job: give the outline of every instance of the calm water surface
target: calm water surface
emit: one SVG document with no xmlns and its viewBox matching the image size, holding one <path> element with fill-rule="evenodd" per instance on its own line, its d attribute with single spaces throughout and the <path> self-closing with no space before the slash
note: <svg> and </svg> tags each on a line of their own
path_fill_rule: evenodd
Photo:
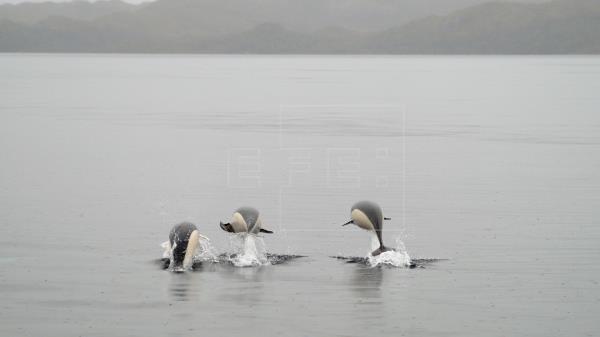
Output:
<svg viewBox="0 0 600 337">
<path fill-rule="evenodd" d="M 600 95 L 600 57 L 289 57 L 76 55 L 0 55 L 0 336 L 367 336 L 597 336 L 600 330 Z M 207 264 L 198 272 L 177 274 L 161 270 L 154 263 L 173 223 L 186 220 L 194 222 L 220 252 L 230 252 L 230 239 L 217 225 L 242 204 L 260 208 L 265 226 L 276 233 L 263 238 L 270 253 L 307 255 L 284 264 L 251 268 Z M 332 255 L 365 256 L 370 248 L 370 236 L 356 228 L 339 226 L 348 220 L 351 204 L 360 199 L 377 200 L 392 220 L 385 224 L 384 239 L 389 246 L 401 239 L 412 258 L 446 258 L 423 268 L 370 268 L 333 259 Z"/>
</svg>

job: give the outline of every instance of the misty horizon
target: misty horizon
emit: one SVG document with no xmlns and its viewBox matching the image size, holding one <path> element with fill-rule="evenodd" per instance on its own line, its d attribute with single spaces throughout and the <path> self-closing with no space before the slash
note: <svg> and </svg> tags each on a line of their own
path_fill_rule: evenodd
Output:
<svg viewBox="0 0 600 337">
<path fill-rule="evenodd" d="M 22 3 L 15 5 L 0 5 L 0 52 L 90 52 L 149 53 L 304 54 L 600 54 L 600 4 L 593 0 L 509 1 L 461 0 L 452 1 L 436 0 L 423 1 L 409 0 L 373 2 L 361 0 L 334 1 L 330 0 L 231 0 L 227 1 L 205 0 L 159 0 L 136 5 L 116 1 L 40 3 Z"/>
</svg>

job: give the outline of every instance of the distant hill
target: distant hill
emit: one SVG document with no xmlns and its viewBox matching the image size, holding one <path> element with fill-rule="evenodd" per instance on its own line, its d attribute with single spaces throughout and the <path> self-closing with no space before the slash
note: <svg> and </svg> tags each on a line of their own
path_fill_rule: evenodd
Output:
<svg viewBox="0 0 600 337">
<path fill-rule="evenodd" d="M 562 0 L 543 4 L 489 3 L 468 8 L 443 17 L 432 17 L 420 20 L 370 36 L 364 47 L 365 51 L 376 50 L 383 53 L 414 53 L 435 54 L 439 53 L 516 54 L 543 54 L 600 53 L 600 0 Z"/>
<path fill-rule="evenodd" d="M 42 18 L 23 20 L 1 19 L 4 6 L 0 6 L 0 52 L 113 52 L 186 53 L 305 53 L 446 54 L 591 54 L 600 53 L 600 0 L 561 0 L 537 3 L 494 2 L 481 4 L 479 0 L 450 1 L 446 0 L 180 0 L 161 0 L 139 6 L 106 2 L 103 6 L 109 9 L 103 15 L 80 17 L 76 15 L 52 15 Z M 424 4 L 432 5 L 436 13 L 423 9 Z M 469 7 L 463 5 L 480 3 Z"/>
<path fill-rule="evenodd" d="M 178 22 L 180 26 L 194 28 L 197 24 L 218 32 L 230 26 L 234 29 L 241 26 L 251 29 L 243 23 L 259 24 L 268 22 L 280 24 L 291 30 L 303 32 L 311 32 L 330 27 L 343 27 L 347 29 L 359 31 L 378 31 L 407 23 L 416 19 L 432 15 L 444 15 L 458 9 L 485 2 L 490 0 L 161 0 L 147 3 L 137 6 L 114 0 L 104 0 L 91 3 L 84 0 L 77 0 L 69 2 L 22 3 L 15 5 L 0 5 L 0 20 L 4 19 L 19 23 L 35 23 L 53 16 L 60 16 L 76 20 L 89 20 L 120 12 L 139 10 L 134 16 L 120 15 L 108 20 L 131 20 L 147 26 L 161 24 L 165 22 Z M 539 2 L 548 0 L 519 0 L 530 2 Z M 167 25 L 166 29 L 174 28 Z"/>
</svg>

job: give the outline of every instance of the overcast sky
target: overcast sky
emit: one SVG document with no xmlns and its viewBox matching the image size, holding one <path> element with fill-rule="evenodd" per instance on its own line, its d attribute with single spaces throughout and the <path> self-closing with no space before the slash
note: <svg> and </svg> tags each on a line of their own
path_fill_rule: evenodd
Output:
<svg viewBox="0 0 600 337">
<path fill-rule="evenodd" d="M 57 2 L 74 1 L 72 0 L 0 0 L 0 4 L 10 3 L 31 2 Z M 130 3 L 139 3 L 143 2 L 154 1 L 155 0 L 120 0 L 122 1 Z M 512 0 L 510 1 L 519 2 L 541 2 L 550 1 L 548 0 Z M 480 1 L 483 2 L 487 2 L 485 1 Z M 453 0 L 449 0 L 447 1 L 451 1 Z M 488 1 L 492 1 L 494 0 L 490 0 Z"/>
<path fill-rule="evenodd" d="M 71 0 L 0 0 L 0 4 L 14 3 L 29 2 L 58 2 L 73 1 Z M 122 0 L 122 1 L 130 3 L 138 3 L 150 1 L 148 0 Z"/>
</svg>

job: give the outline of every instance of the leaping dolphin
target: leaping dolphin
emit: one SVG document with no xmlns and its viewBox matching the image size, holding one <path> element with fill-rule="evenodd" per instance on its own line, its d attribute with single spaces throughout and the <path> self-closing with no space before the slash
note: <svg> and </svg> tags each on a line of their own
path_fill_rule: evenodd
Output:
<svg viewBox="0 0 600 337">
<path fill-rule="evenodd" d="M 226 223 L 220 222 L 220 227 L 225 231 L 232 233 L 248 233 L 252 234 L 265 233 L 273 233 L 272 231 L 262 228 L 262 223 L 259 212 L 257 209 L 250 207 L 240 207 L 234 212 L 230 222 Z"/>
<path fill-rule="evenodd" d="M 354 224 L 363 229 L 370 231 L 375 232 L 379 243 L 379 247 L 371 253 L 372 256 L 376 256 L 386 251 L 394 250 L 384 246 L 382 238 L 382 229 L 384 220 L 392 220 L 389 218 L 384 218 L 381 207 L 376 203 L 369 201 L 360 201 L 353 205 L 351 209 L 351 220 L 342 225 L 343 226 L 350 224 Z"/>
</svg>

